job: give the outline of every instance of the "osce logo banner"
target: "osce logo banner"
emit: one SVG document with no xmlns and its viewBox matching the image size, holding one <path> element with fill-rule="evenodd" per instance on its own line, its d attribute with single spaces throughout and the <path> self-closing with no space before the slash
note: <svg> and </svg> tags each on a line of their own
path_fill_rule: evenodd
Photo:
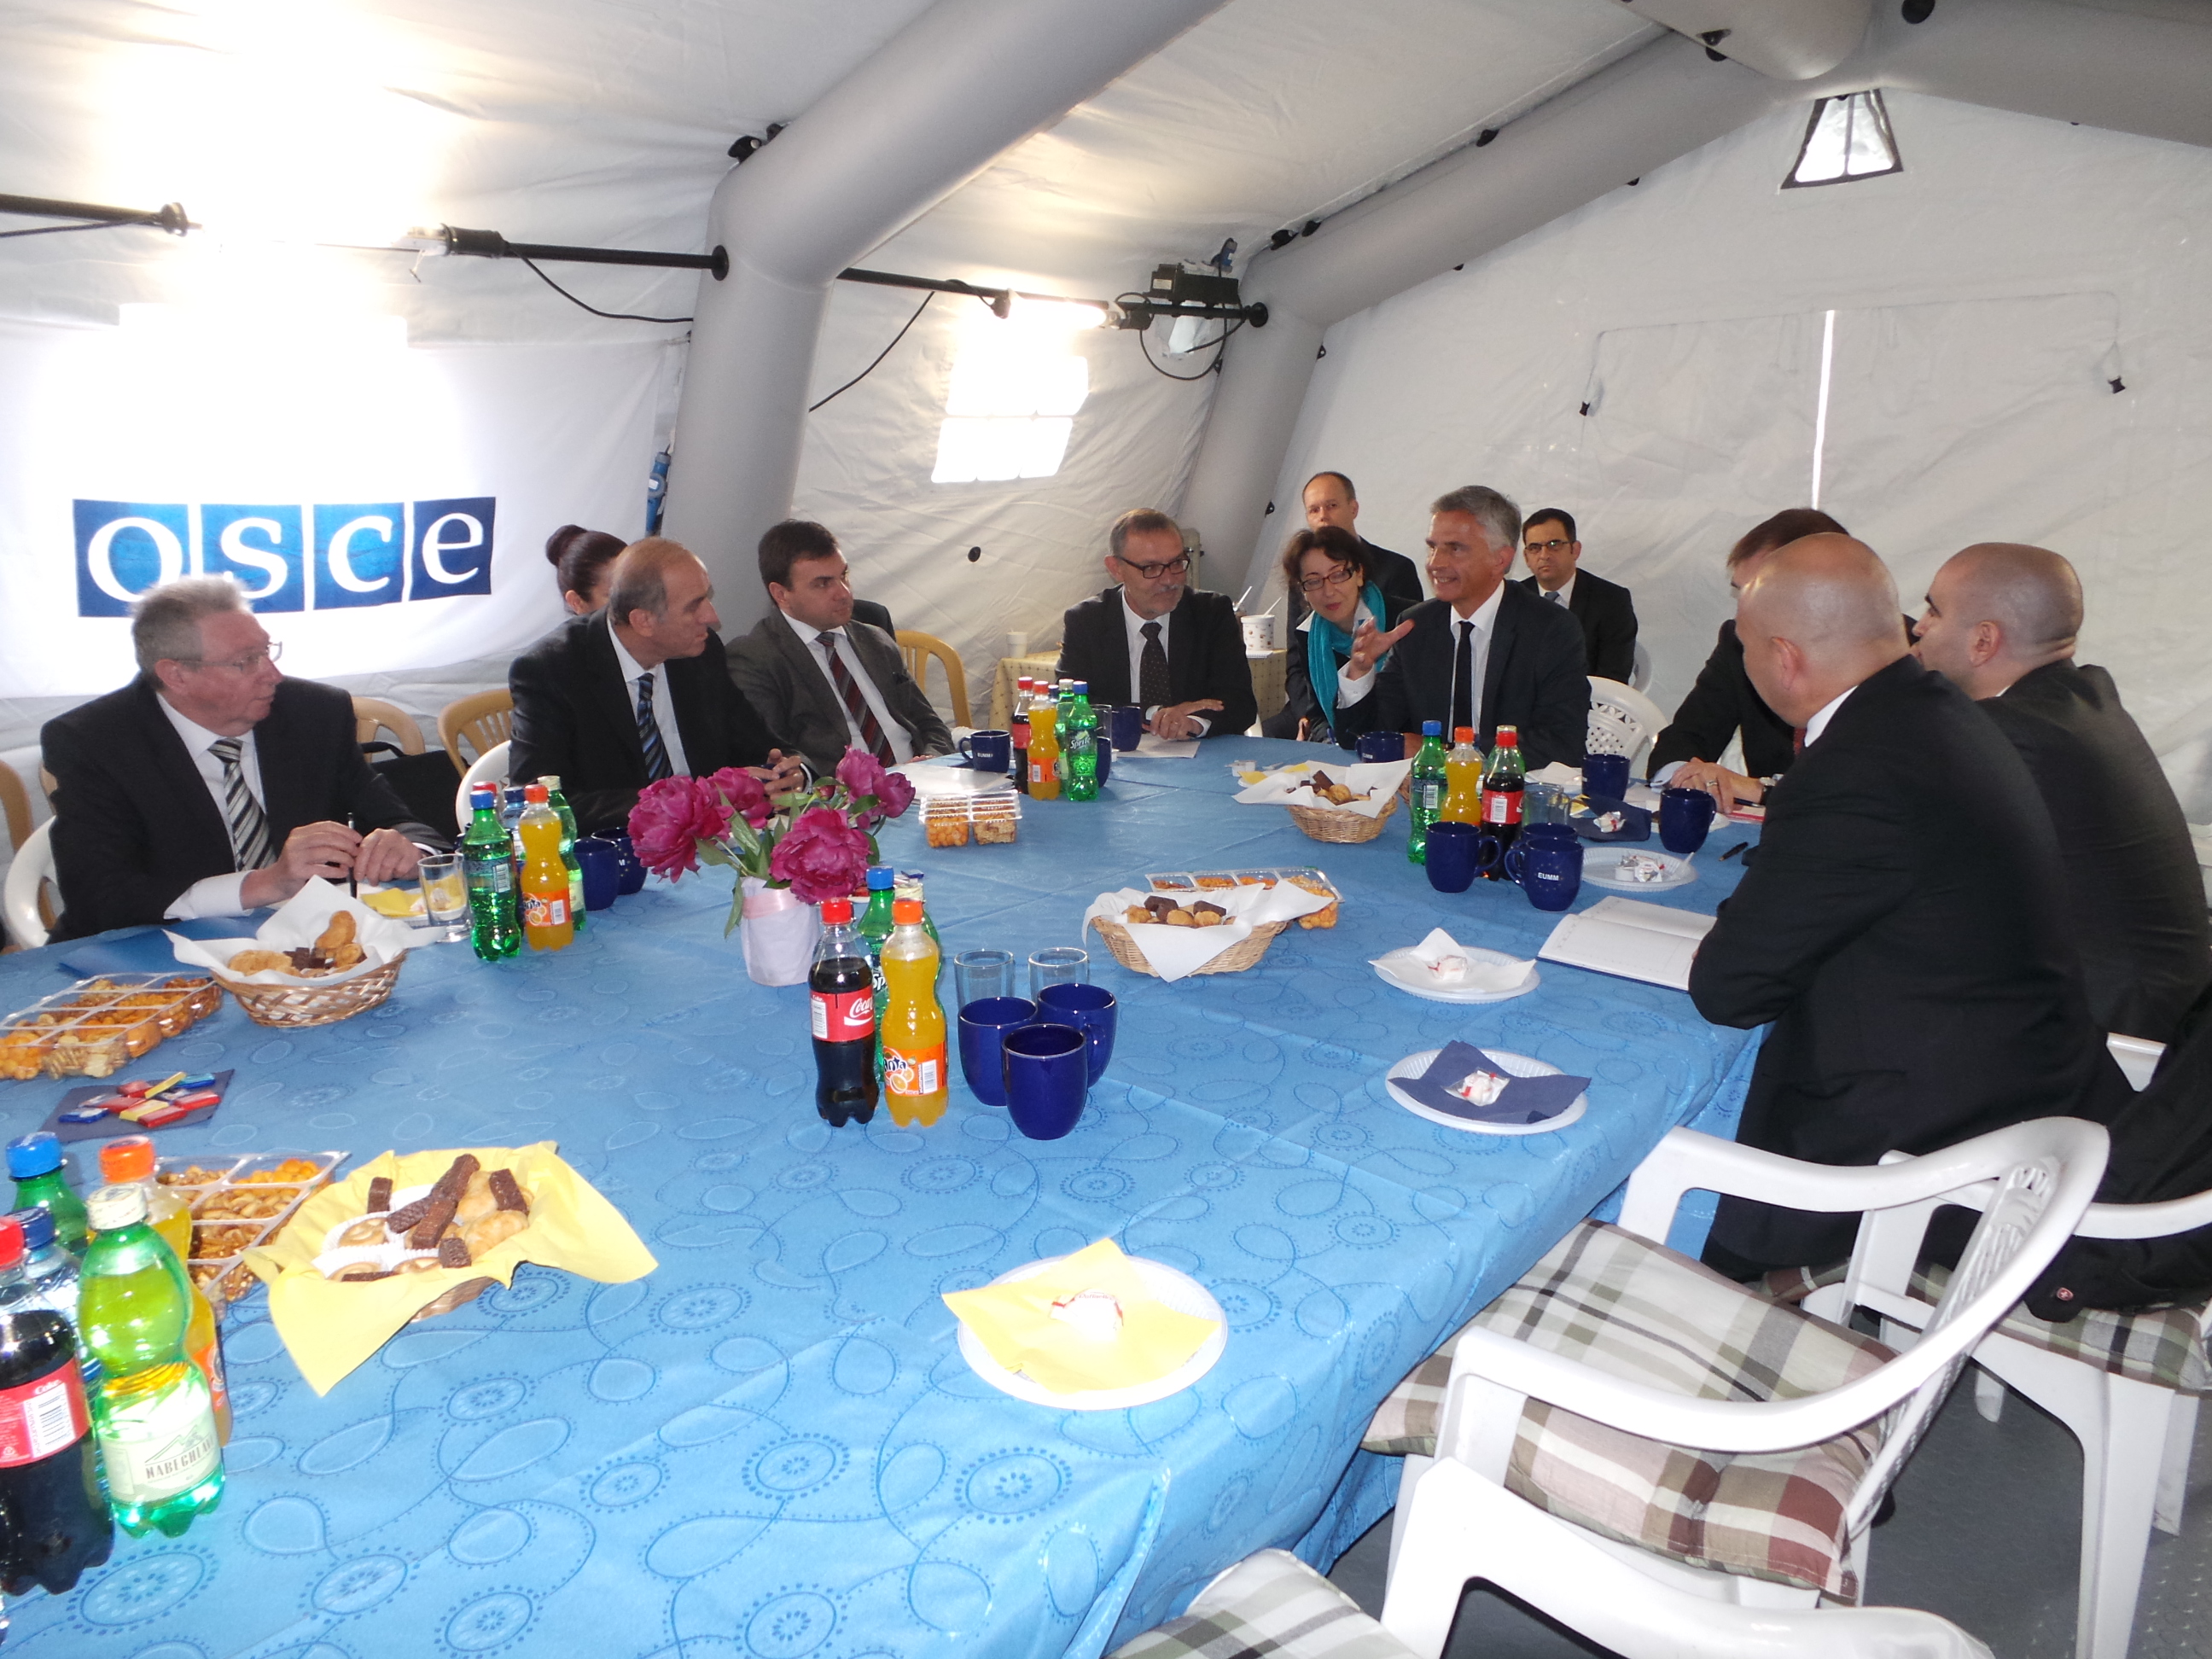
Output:
<svg viewBox="0 0 2212 1659">
<path fill-rule="evenodd" d="M 145 503 L 78 499 L 73 501 L 78 615 L 88 617 L 125 617 L 137 597 L 157 583 L 188 574 L 231 574 L 238 580 L 256 612 L 330 611 L 490 592 L 496 498 L 488 496 L 362 503 Z"/>
</svg>

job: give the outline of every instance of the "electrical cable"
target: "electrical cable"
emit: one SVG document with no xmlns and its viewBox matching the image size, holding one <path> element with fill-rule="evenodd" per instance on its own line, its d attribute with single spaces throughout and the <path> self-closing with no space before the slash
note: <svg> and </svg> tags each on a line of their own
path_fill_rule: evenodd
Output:
<svg viewBox="0 0 2212 1659">
<path fill-rule="evenodd" d="M 634 313 L 621 313 L 605 311 L 592 306 L 565 289 L 542 270 L 533 258 L 523 258 L 520 261 L 557 294 L 594 315 L 609 319 L 636 320 L 651 324 L 674 325 L 690 323 L 695 320 L 692 317 L 677 318 L 654 317 Z"/>
<path fill-rule="evenodd" d="M 1140 351 L 1150 367 L 1164 377 L 1181 382 L 1195 382 L 1219 371 L 1224 356 L 1227 339 L 1244 325 L 1244 319 L 1239 318 L 1225 328 L 1217 341 L 1213 342 L 1214 355 L 1203 368 L 1193 374 L 1176 374 L 1163 367 L 1151 354 L 1148 341 L 1149 330 L 1137 331 Z M 1141 296 L 1126 295 L 1117 297 L 1117 304 Z M 1201 345 L 1194 347 L 1194 350 L 1205 349 Z"/>
<path fill-rule="evenodd" d="M 0 239 L 81 231 L 105 230 L 123 228 L 118 224 L 105 222 L 89 222 L 46 226 L 24 229 L 0 232 Z"/>
<path fill-rule="evenodd" d="M 808 407 L 807 414 L 816 412 L 843 392 L 866 378 L 890 354 L 936 297 L 936 291 L 928 293 L 896 335 L 871 363 L 857 375 Z"/>
</svg>

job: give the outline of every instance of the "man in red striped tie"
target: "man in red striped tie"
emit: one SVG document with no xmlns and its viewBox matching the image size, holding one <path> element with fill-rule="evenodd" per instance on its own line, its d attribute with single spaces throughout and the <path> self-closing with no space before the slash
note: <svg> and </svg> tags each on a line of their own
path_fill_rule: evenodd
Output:
<svg viewBox="0 0 2212 1659">
<path fill-rule="evenodd" d="M 830 772 L 850 746 L 871 753 L 887 766 L 952 750 L 950 729 L 904 668 L 895 638 L 882 629 L 854 620 L 848 567 L 834 534 L 821 524 L 793 519 L 771 526 L 758 544 L 761 576 L 777 609 L 730 648 L 730 674 L 772 728 L 787 734 L 818 773 Z"/>
</svg>

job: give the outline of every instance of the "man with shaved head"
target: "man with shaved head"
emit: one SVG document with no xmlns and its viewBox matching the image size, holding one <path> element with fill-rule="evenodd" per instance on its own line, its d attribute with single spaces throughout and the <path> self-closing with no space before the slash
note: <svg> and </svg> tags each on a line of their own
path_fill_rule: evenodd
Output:
<svg viewBox="0 0 2212 1659">
<path fill-rule="evenodd" d="M 1771 791 L 1757 859 L 1699 949 L 1689 988 L 1700 1013 L 1721 1025 L 1772 1025 L 1759 1052 L 1739 1132 L 1741 1142 L 1816 1163 L 1870 1165 L 1892 1149 L 1922 1154 L 2022 1119 L 2064 1114 L 2106 1120 L 2126 1092 L 2090 1017 L 2063 917 L 2058 843 L 2025 764 L 1963 692 L 1910 656 L 1893 580 L 1872 550 L 1845 536 L 1818 533 L 1776 550 L 1741 593 L 1736 623 L 1747 673 L 1764 704 L 1805 735 L 1802 754 Z M 1849 1253 L 1858 1221 L 1724 1197 L 1705 1259 L 1732 1276 L 1842 1261 Z"/>
<path fill-rule="evenodd" d="M 2081 959 L 2091 1014 L 2105 1030 L 2167 1042 L 2180 1016 L 2212 976 L 2212 941 L 2199 870 L 2185 817 L 2165 775 L 2105 669 L 2072 660 L 2084 611 L 2079 580 L 2070 563 L 2053 551 L 2015 544 L 1978 544 L 1960 551 L 1936 574 L 1917 627 L 1915 654 L 1977 702 L 2021 754 L 2044 799 L 2062 848 L 2066 924 Z"/>
</svg>

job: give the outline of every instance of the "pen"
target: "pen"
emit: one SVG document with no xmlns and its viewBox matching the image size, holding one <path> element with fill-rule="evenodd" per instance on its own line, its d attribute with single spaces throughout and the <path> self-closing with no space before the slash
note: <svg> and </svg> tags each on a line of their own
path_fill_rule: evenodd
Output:
<svg viewBox="0 0 2212 1659">
<path fill-rule="evenodd" d="M 1743 851 L 1751 844 L 1747 842 L 1741 842 L 1731 846 L 1721 854 L 1721 861 L 1726 861 Z"/>
<path fill-rule="evenodd" d="M 358 897 L 357 850 L 353 861 L 349 865 L 348 876 L 349 896 Z M 346 822 L 349 830 L 357 831 L 357 826 L 355 820 L 355 814 L 349 811 Z"/>
</svg>

